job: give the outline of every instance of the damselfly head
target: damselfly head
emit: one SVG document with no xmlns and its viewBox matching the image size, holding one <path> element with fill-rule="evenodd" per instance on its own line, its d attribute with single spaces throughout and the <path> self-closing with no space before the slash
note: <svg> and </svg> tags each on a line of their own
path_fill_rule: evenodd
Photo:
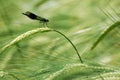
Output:
<svg viewBox="0 0 120 80">
<path fill-rule="evenodd" d="M 42 18 L 41 21 L 44 22 L 49 22 L 49 20 L 48 19 Z"/>
</svg>

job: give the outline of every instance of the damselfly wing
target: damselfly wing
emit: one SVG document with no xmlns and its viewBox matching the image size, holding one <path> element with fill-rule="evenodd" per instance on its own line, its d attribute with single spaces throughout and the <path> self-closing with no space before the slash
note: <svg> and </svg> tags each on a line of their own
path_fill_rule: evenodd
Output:
<svg viewBox="0 0 120 80">
<path fill-rule="evenodd" d="M 31 12 L 27 11 L 28 12 L 22 13 L 31 19 L 33 20 L 37 20 L 41 22 L 42 24 L 43 22 L 43 26 L 45 23 L 47 27 L 47 22 L 49 22 L 49 20 L 35 14 Z"/>
</svg>

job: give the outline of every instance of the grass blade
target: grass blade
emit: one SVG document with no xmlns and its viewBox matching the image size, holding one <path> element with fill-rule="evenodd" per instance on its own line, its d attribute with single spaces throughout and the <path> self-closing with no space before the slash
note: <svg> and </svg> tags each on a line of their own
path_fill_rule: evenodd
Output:
<svg viewBox="0 0 120 80">
<path fill-rule="evenodd" d="M 101 35 L 92 46 L 91 49 L 92 51 L 100 42 L 101 41 L 102 41 L 107 34 L 115 28 L 119 26 L 120 26 L 120 21 L 118 21 L 106 29 L 103 33 L 102 35 L 101 33 Z"/>
</svg>

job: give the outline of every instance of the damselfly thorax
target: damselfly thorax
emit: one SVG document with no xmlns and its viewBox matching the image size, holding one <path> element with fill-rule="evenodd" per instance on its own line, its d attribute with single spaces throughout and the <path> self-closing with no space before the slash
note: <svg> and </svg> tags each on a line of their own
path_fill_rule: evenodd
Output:
<svg viewBox="0 0 120 80">
<path fill-rule="evenodd" d="M 39 16 L 31 12 L 27 11 L 28 12 L 22 13 L 31 19 L 33 20 L 37 20 L 41 22 L 42 23 L 44 23 L 42 24 L 47 26 L 47 22 L 49 22 L 49 20 Z"/>
</svg>

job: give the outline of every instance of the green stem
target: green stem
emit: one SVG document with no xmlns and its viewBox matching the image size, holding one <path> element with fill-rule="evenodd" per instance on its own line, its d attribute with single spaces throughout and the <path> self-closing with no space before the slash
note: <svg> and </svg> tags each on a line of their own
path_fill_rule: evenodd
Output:
<svg viewBox="0 0 120 80">
<path fill-rule="evenodd" d="M 62 33 L 56 30 L 48 28 L 36 28 L 38 29 L 31 30 L 24 33 L 20 35 L 14 39 L 10 42 L 0 49 L 0 54 L 1 54 L 5 51 L 11 46 L 19 42 L 24 39 L 25 39 L 30 36 L 34 34 L 39 32 L 43 32 L 54 31 L 60 34 L 66 38 L 71 44 L 75 50 L 82 64 L 83 62 L 80 55 L 79 54 L 78 50 L 77 49 L 73 43 L 72 43 L 70 39 L 69 39 Z"/>
<path fill-rule="evenodd" d="M 52 30 L 60 34 L 66 38 L 71 44 L 75 50 L 78 56 L 81 63 L 83 63 L 83 61 L 77 49 L 70 39 L 64 35 L 64 34 L 59 31 L 56 30 Z"/>
<path fill-rule="evenodd" d="M 106 35 L 108 35 L 109 31 L 110 32 L 117 27 L 119 27 L 120 25 L 120 21 L 118 21 L 116 22 L 106 29 L 100 36 L 92 46 L 91 49 L 92 51 L 98 44 L 99 43 L 103 40 Z"/>
</svg>

